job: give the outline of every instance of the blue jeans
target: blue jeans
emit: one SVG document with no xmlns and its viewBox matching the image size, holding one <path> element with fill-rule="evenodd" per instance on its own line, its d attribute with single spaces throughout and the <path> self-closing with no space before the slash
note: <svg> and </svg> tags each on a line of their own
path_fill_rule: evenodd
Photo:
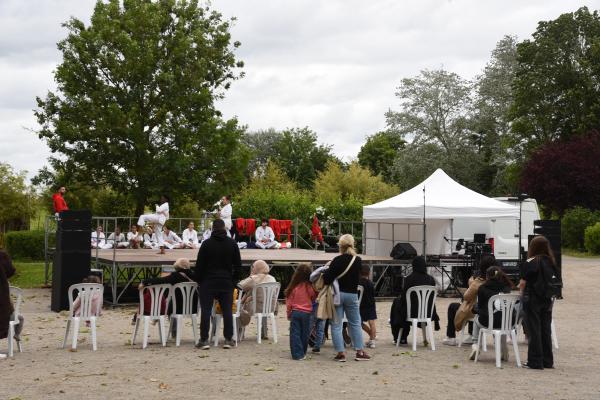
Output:
<svg viewBox="0 0 600 400">
<path fill-rule="evenodd" d="M 335 306 L 336 313 L 336 317 L 335 321 L 332 321 L 332 336 L 334 347 L 337 352 L 342 352 L 345 350 L 343 337 L 342 334 L 342 323 L 344 315 L 345 314 L 348 321 L 349 335 L 351 338 L 355 350 L 361 350 L 364 348 L 359 309 L 358 295 L 355 293 L 340 292 L 340 305 Z"/>
<path fill-rule="evenodd" d="M 315 337 L 313 349 L 319 350 L 322 344 L 323 344 L 324 332 L 325 320 L 320 319 L 316 318 L 318 305 L 316 302 L 313 306 L 313 312 L 311 316 L 311 327 L 314 326 L 315 332 Z"/>
<path fill-rule="evenodd" d="M 308 340 L 310 332 L 310 327 L 311 313 L 304 312 L 293 310 L 291 315 L 290 326 L 290 348 L 293 360 L 297 360 L 301 359 L 306 355 L 308 344 Z"/>
</svg>

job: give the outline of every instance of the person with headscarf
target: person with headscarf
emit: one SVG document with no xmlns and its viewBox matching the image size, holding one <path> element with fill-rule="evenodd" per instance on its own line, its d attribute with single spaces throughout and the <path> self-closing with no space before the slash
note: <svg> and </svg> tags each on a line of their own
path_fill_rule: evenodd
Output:
<svg viewBox="0 0 600 400">
<path fill-rule="evenodd" d="M 250 276 L 239 282 L 237 286 L 243 291 L 242 304 L 242 310 L 240 316 L 240 320 L 243 326 L 247 326 L 250 322 L 253 315 L 253 301 L 252 294 L 253 288 L 260 284 L 276 282 L 276 280 L 273 276 L 269 274 L 270 269 L 267 263 L 262 260 L 256 260 L 251 267 Z M 262 292 L 258 292 L 256 301 L 257 305 L 257 309 L 261 309 L 263 305 L 264 300 L 262 297 Z M 267 338 L 267 320 L 263 319 L 262 334 L 263 338 Z"/>
</svg>

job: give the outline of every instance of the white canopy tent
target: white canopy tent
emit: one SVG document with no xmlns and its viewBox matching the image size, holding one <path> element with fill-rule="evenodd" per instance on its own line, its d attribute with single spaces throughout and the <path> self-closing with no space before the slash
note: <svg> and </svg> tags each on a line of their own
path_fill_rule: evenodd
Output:
<svg viewBox="0 0 600 400">
<path fill-rule="evenodd" d="M 519 219 L 519 208 L 482 195 L 461 185 L 448 176 L 443 170 L 437 169 L 431 176 L 415 187 L 394 197 L 375 204 L 363 207 L 363 252 L 368 255 L 389 255 L 394 245 L 401 242 L 411 243 L 418 253 L 422 255 L 424 236 L 426 245 L 426 254 L 451 254 L 451 244 L 453 220 L 459 218 Z M 423 225 L 427 226 L 423 235 Z"/>
</svg>

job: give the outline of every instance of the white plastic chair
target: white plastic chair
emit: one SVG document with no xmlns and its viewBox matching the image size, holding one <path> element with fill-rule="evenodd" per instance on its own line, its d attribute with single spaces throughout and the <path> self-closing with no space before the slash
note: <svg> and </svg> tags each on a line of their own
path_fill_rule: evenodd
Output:
<svg viewBox="0 0 600 400">
<path fill-rule="evenodd" d="M 102 284 L 83 283 L 71 285 L 68 290 L 69 308 L 69 316 L 67 322 L 66 330 L 62 347 L 63 349 L 66 345 L 71 325 L 73 323 L 72 343 L 71 347 L 74 351 L 77 347 L 77 342 L 79 331 L 81 321 L 90 323 L 92 339 L 92 345 L 93 351 L 97 351 L 97 341 L 96 320 L 100 314 L 103 301 L 103 294 L 104 288 Z M 79 303 L 78 309 L 79 315 L 75 315 L 76 311 L 74 308 L 75 300 Z M 94 296 L 100 299 L 97 303 L 94 310 L 93 303 Z M 74 294 L 77 290 L 77 296 L 74 300 Z"/>
<path fill-rule="evenodd" d="M 243 293 L 241 289 L 237 289 L 236 312 L 232 315 L 233 319 L 233 338 L 236 348 L 241 338 L 241 326 L 242 325 L 238 324 L 242 309 L 242 299 Z M 221 313 L 216 313 L 216 308 L 213 304 L 213 307 L 211 317 L 213 323 L 211 330 L 211 337 L 208 341 L 214 341 L 214 347 L 218 346 L 219 342 L 219 338 L 220 326 L 223 317 Z"/>
<path fill-rule="evenodd" d="M 198 322 L 197 314 L 193 312 L 194 298 L 197 291 L 198 284 L 194 282 L 183 282 L 172 285 L 172 296 L 171 296 L 173 312 L 170 319 L 170 327 L 169 332 L 171 332 L 173 324 L 176 323 L 176 346 L 179 347 L 181 340 L 181 334 L 183 327 L 183 318 L 191 318 L 194 343 L 196 343 L 198 339 L 197 329 L 198 327 L 197 320 Z M 180 292 L 182 299 L 182 310 L 177 310 L 176 300 L 178 291 Z M 180 311 L 180 314 L 175 312 Z"/>
<path fill-rule="evenodd" d="M 499 294 L 491 297 L 488 303 L 488 322 L 486 328 L 479 322 L 479 316 L 476 317 L 475 321 L 480 327 L 477 348 L 474 362 L 478 361 L 479 354 L 482 347 L 486 352 L 486 334 L 491 334 L 494 339 L 494 343 L 496 360 L 496 367 L 501 368 L 501 355 L 502 351 L 501 338 L 510 336 L 512 343 L 518 368 L 521 367 L 520 357 L 517 343 L 516 330 L 518 326 L 518 319 L 517 315 L 518 309 L 518 304 L 520 304 L 520 295 L 516 294 Z M 494 328 L 494 313 L 500 313 L 501 317 L 500 328 Z"/>
<path fill-rule="evenodd" d="M 268 318 L 271 320 L 272 326 L 273 341 L 277 344 L 277 329 L 275 313 L 275 309 L 278 305 L 277 301 L 280 289 L 280 282 L 271 282 L 269 283 L 263 283 L 255 286 L 252 291 L 252 306 L 253 314 L 256 319 L 257 325 L 257 342 L 261 344 L 262 328 L 262 318 Z M 257 307 L 257 293 L 261 291 L 263 302 L 262 309 L 258 310 Z"/>
<path fill-rule="evenodd" d="M 9 290 L 10 296 L 15 297 L 13 319 L 9 321 L 8 338 L 7 336 L 8 346 L 8 356 L 13 358 L 14 354 L 14 349 L 13 344 L 15 332 L 15 327 L 20 324 L 20 319 L 19 321 L 21 302 L 22 304 L 23 293 L 22 289 L 13 286 L 9 286 Z M 21 339 L 17 341 L 17 347 L 19 352 L 23 352 L 22 351 Z"/>
<path fill-rule="evenodd" d="M 144 324 L 143 333 L 143 338 L 142 349 L 146 348 L 148 344 L 149 325 L 151 321 L 158 321 L 159 335 L 160 340 L 163 347 L 166 347 L 167 336 L 165 327 L 166 325 L 166 315 L 168 311 L 169 302 L 171 299 L 172 285 L 168 284 L 160 284 L 158 285 L 152 285 L 145 287 L 139 291 L 139 295 L 140 303 L 138 316 L 135 325 L 131 344 L 134 346 L 139 327 L 140 321 L 142 319 Z M 151 298 L 151 307 L 149 315 L 144 315 L 144 292 L 149 291 Z M 164 313 L 161 313 L 161 305 L 163 297 L 166 303 Z"/>
<path fill-rule="evenodd" d="M 425 285 L 412 287 L 406 292 L 407 312 L 407 321 L 412 323 L 412 336 L 413 334 L 412 347 L 413 351 L 417 351 L 417 324 L 421 323 L 422 332 L 425 340 L 428 341 L 433 351 L 435 350 L 435 346 L 432 323 L 433 310 L 434 310 L 437 293 L 435 286 L 426 286 Z M 415 293 L 418 299 L 417 317 L 411 317 L 411 298 L 412 293 Z M 399 337 L 396 343 L 397 348 L 400 342 Z"/>
<path fill-rule="evenodd" d="M 463 343 L 464 339 L 464 334 L 465 330 L 470 322 L 474 322 L 474 318 L 469 318 L 469 319 L 465 321 L 461 330 L 460 335 L 458 341 L 457 347 L 461 347 Z"/>
</svg>

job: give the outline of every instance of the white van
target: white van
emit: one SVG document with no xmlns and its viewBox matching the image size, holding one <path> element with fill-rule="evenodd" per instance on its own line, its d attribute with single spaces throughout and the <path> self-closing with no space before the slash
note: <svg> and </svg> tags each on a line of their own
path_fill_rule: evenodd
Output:
<svg viewBox="0 0 600 400">
<path fill-rule="evenodd" d="M 497 260 L 505 267 L 517 267 L 519 246 L 518 247 L 519 227 L 519 219 L 455 219 L 453 226 L 453 240 L 462 239 L 466 241 L 473 241 L 475 234 L 486 234 L 486 242 L 491 244 L 493 248 L 493 253 Z M 540 219 L 539 209 L 535 199 L 525 199 L 521 204 L 521 245 L 526 251 L 528 247 L 528 236 L 534 234 L 534 221 Z M 519 202 L 517 198 L 503 197 L 498 197 L 494 199 L 519 207 Z"/>
</svg>

